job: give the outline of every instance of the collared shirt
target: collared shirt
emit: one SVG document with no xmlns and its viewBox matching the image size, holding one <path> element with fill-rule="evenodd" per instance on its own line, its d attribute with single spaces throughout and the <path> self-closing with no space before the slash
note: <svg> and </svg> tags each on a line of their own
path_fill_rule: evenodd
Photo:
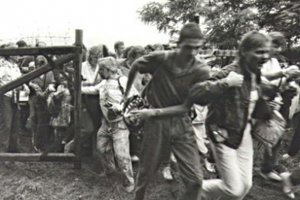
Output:
<svg viewBox="0 0 300 200">
<path fill-rule="evenodd" d="M 21 72 L 19 68 L 16 63 L 11 62 L 7 60 L 4 58 L 0 58 L 0 86 L 2 86 L 22 76 Z M 11 98 L 13 93 L 12 90 L 7 92 L 6 91 L 5 95 Z"/>
<path fill-rule="evenodd" d="M 203 62 L 197 58 L 194 58 L 192 64 L 187 64 L 184 66 L 182 66 L 183 71 L 177 73 L 174 69 L 177 53 L 176 51 L 164 51 L 160 52 L 158 51 L 139 58 L 133 63 L 132 67 L 137 67 L 138 71 L 143 74 L 145 73 L 149 73 L 153 75 L 151 80 L 146 89 L 145 95 L 150 105 L 156 108 L 163 107 L 178 105 L 182 104 L 188 96 L 188 92 L 190 87 L 196 83 L 203 81 L 208 79 L 210 75 L 209 72 L 209 67 Z"/>
</svg>

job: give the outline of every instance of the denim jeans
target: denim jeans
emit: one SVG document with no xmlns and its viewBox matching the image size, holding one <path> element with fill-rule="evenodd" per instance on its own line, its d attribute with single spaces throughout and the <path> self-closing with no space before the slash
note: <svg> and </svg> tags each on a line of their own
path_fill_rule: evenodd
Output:
<svg viewBox="0 0 300 200">
<path fill-rule="evenodd" d="M 116 157 L 117 165 L 121 171 L 121 172 L 124 177 L 124 186 L 126 186 L 134 184 L 133 172 L 132 167 L 131 159 L 129 151 L 129 132 L 123 120 L 118 122 L 108 123 L 103 118 L 102 124 L 97 134 L 97 149 L 103 158 L 103 166 L 106 171 L 111 171 L 116 169 L 115 160 Z"/>
<path fill-rule="evenodd" d="M 295 156 L 299 151 L 300 147 L 299 143 L 300 145 L 300 111 L 293 116 L 293 126 L 294 134 L 292 139 L 288 150 L 288 154 L 291 156 Z"/>
<path fill-rule="evenodd" d="M 11 98 L 4 95 L 0 97 L 0 130 L 1 144 L 0 151 L 3 152 L 17 152 L 18 150 L 18 112 L 17 105 L 12 102 L 12 98 Z"/>
<path fill-rule="evenodd" d="M 280 151 L 282 142 L 282 140 L 279 140 L 277 144 L 271 148 L 272 155 L 271 153 L 271 156 L 265 148 L 264 153 L 261 165 L 261 172 L 266 174 L 274 170 L 275 170 L 279 173 L 283 172 L 284 171 L 280 165 L 279 164 Z"/>
<path fill-rule="evenodd" d="M 204 200 L 242 200 L 250 190 L 252 186 L 252 180 L 253 158 L 253 146 L 252 137 L 250 133 L 251 128 L 249 123 L 248 123 L 243 136 L 242 142 L 238 149 L 234 149 L 227 146 L 221 143 L 214 144 L 212 141 L 211 143 L 217 168 L 221 178 L 219 179 L 212 179 L 203 181 L 202 196 Z"/>
<path fill-rule="evenodd" d="M 185 191 L 181 199 L 186 200 L 200 200 L 200 195 L 203 176 L 200 163 L 200 159 L 191 120 L 187 115 L 180 116 L 156 118 L 152 118 L 146 121 L 144 127 L 144 135 L 141 152 L 140 161 L 137 178 L 136 185 L 135 200 L 144 200 L 146 188 L 151 179 L 155 174 L 164 158 L 165 155 L 169 156 L 171 151 L 173 153 L 177 161 L 181 176 L 185 185 Z"/>
<path fill-rule="evenodd" d="M 293 186 L 296 186 L 300 184 L 300 169 L 299 168 L 295 170 L 294 170 L 291 175 L 290 178 Z"/>
</svg>

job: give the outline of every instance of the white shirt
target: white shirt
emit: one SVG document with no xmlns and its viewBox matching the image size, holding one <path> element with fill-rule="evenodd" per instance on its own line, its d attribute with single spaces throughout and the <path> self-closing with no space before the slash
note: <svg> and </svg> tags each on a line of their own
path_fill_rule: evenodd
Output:
<svg viewBox="0 0 300 200">
<path fill-rule="evenodd" d="M 277 59 L 276 58 L 272 58 L 269 60 L 264 64 L 263 65 L 261 70 L 262 76 L 268 75 L 269 74 L 273 74 L 281 71 L 282 70 L 280 65 Z M 271 84 L 278 85 L 280 81 L 280 78 L 270 81 Z"/>
<path fill-rule="evenodd" d="M 82 68 L 81 75 L 82 75 L 84 79 L 87 79 L 81 82 L 84 84 L 88 84 L 93 85 L 98 83 L 102 80 L 101 79 L 100 75 L 97 76 L 96 81 L 97 82 L 93 82 L 96 80 L 94 80 L 96 75 L 96 71 L 97 67 L 92 67 L 88 61 L 86 61 L 82 63 Z"/>
<path fill-rule="evenodd" d="M 250 102 L 248 112 L 248 119 L 251 119 L 252 112 L 253 112 L 257 101 L 259 97 L 258 94 L 256 83 L 256 76 L 252 74 L 251 75 L 251 85 Z"/>
<path fill-rule="evenodd" d="M 22 76 L 21 72 L 18 66 L 14 63 L 7 60 L 3 58 L 0 58 L 0 86 L 2 86 Z M 12 97 L 12 90 L 7 92 L 4 94 L 9 97 Z"/>
<path fill-rule="evenodd" d="M 105 105 L 108 103 L 112 104 L 114 106 L 120 106 L 123 99 L 123 94 L 120 89 L 119 82 L 118 84 L 118 79 L 104 79 L 98 84 L 94 86 L 83 86 L 82 89 L 82 93 L 89 94 L 98 94 L 99 92 L 100 106 L 103 114 L 107 121 L 112 122 L 112 121 L 109 121 L 107 115 L 108 109 Z M 119 79 L 121 87 L 125 90 L 123 91 L 125 91 L 127 83 L 127 77 L 123 76 L 122 75 Z M 132 88 L 128 97 L 138 94 L 137 90 L 133 87 Z M 121 116 L 117 119 L 113 121 L 118 121 L 123 118 Z"/>
</svg>

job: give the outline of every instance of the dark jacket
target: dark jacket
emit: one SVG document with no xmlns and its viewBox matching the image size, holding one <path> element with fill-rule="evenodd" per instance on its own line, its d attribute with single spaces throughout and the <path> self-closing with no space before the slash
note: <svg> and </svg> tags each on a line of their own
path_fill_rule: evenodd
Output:
<svg viewBox="0 0 300 200">
<path fill-rule="evenodd" d="M 241 143 L 244 130 L 248 121 L 248 110 L 250 101 L 251 83 L 251 74 L 242 67 L 238 62 L 235 62 L 225 67 L 219 72 L 213 74 L 211 80 L 199 83 L 198 83 L 190 90 L 190 94 L 192 101 L 201 105 L 209 104 L 208 107 L 208 113 L 206 123 L 209 137 L 215 142 L 216 142 L 211 130 L 211 127 L 218 127 L 227 130 L 228 136 L 224 143 L 231 148 L 237 149 Z M 223 79 L 232 71 L 233 71 L 244 76 L 243 86 L 239 87 L 231 87 L 231 89 Z M 257 84 L 258 93 L 261 94 L 261 88 L 262 84 Z M 259 83 L 260 77 L 256 77 Z"/>
</svg>

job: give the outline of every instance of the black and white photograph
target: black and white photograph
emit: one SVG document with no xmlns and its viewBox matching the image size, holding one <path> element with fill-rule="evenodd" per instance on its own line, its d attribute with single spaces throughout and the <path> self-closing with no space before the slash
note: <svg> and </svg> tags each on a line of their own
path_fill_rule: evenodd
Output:
<svg viewBox="0 0 300 200">
<path fill-rule="evenodd" d="M 2 2 L 0 16 L 2 20 L 0 37 L 0 200 L 279 200 L 300 199 L 300 0 L 81 0 L 11 0 Z"/>
</svg>

